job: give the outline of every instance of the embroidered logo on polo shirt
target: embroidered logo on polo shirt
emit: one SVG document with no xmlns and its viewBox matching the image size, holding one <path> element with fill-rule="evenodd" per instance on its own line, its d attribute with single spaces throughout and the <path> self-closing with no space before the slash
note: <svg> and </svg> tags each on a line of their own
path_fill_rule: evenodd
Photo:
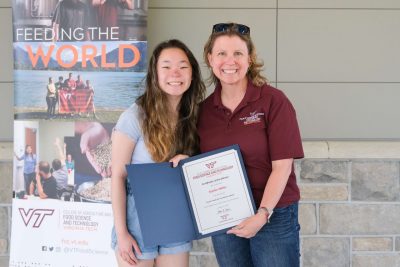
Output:
<svg viewBox="0 0 400 267">
<path fill-rule="evenodd" d="M 246 117 L 243 117 L 238 120 L 243 121 L 243 124 L 246 125 L 250 124 L 257 123 L 261 122 L 261 116 L 264 116 L 264 113 L 255 111 L 254 112 L 250 112 L 250 115 Z"/>
</svg>

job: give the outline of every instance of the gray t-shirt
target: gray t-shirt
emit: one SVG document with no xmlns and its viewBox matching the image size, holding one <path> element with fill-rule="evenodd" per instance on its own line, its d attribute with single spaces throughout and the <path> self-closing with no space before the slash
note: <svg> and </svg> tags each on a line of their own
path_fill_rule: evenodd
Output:
<svg viewBox="0 0 400 267">
<path fill-rule="evenodd" d="M 53 172 L 52 175 L 55 179 L 57 183 L 57 190 L 67 189 L 68 185 L 68 173 L 67 169 L 65 165 L 64 165 L 58 170 Z"/>
<path fill-rule="evenodd" d="M 149 153 L 145 144 L 142 131 L 141 124 L 141 108 L 135 103 L 122 113 L 114 129 L 125 134 L 135 143 L 135 147 L 132 156 L 131 163 L 135 164 L 140 163 L 154 163 L 154 162 Z"/>
</svg>

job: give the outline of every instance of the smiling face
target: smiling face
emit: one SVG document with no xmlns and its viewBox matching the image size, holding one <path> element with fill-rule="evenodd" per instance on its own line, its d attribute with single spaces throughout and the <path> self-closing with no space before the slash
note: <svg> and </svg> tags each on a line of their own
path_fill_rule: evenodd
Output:
<svg viewBox="0 0 400 267">
<path fill-rule="evenodd" d="M 246 43 L 237 36 L 233 35 L 232 36 L 225 35 L 218 37 L 215 41 L 211 51 L 208 55 L 208 60 L 214 74 L 221 82 L 222 86 L 227 85 L 239 85 L 242 83 L 247 81 L 246 76 L 248 69 L 250 65 L 250 58 L 248 49 Z"/>
<path fill-rule="evenodd" d="M 161 53 L 158 59 L 157 66 L 158 85 L 168 96 L 169 100 L 179 101 L 184 93 L 190 86 L 192 78 L 192 68 L 188 58 L 183 50 L 176 48 L 165 48 Z"/>
</svg>

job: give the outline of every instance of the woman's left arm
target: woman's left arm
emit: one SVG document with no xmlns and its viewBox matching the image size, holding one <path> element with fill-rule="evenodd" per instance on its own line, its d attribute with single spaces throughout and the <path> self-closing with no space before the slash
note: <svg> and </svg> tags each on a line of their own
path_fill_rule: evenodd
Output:
<svg viewBox="0 0 400 267">
<path fill-rule="evenodd" d="M 271 210 L 274 208 L 280 199 L 288 181 L 290 173 L 292 168 L 293 158 L 289 159 L 284 159 L 280 160 L 272 161 L 272 171 L 265 188 L 260 206 L 261 207 L 265 207 Z M 268 220 L 267 216 L 263 213 L 259 212 L 252 216 L 247 219 L 238 225 L 227 232 L 229 234 L 234 234 L 240 237 L 249 238 L 255 236 L 260 229 L 266 224 Z"/>
</svg>

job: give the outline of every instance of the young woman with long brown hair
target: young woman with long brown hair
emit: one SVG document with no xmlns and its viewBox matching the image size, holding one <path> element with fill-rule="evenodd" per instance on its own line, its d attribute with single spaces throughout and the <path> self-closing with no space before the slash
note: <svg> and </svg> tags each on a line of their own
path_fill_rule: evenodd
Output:
<svg viewBox="0 0 400 267">
<path fill-rule="evenodd" d="M 199 65 L 190 50 L 181 42 L 177 40 L 169 40 L 158 45 L 155 49 L 150 60 L 146 81 L 145 91 L 130 108 L 123 113 L 119 119 L 112 137 L 112 203 L 115 225 L 112 235 L 112 243 L 119 266 L 153 266 L 155 262 L 158 267 L 172 266 L 177 267 L 188 267 L 189 259 L 188 253 L 191 248 L 191 242 L 165 244 L 149 248 L 143 246 L 139 223 L 133 195 L 127 176 L 125 165 L 131 163 L 146 163 L 172 161 L 176 163 L 186 155 L 191 156 L 199 151 L 196 127 L 198 112 L 198 106 L 204 97 L 205 87 L 202 81 Z"/>
</svg>

